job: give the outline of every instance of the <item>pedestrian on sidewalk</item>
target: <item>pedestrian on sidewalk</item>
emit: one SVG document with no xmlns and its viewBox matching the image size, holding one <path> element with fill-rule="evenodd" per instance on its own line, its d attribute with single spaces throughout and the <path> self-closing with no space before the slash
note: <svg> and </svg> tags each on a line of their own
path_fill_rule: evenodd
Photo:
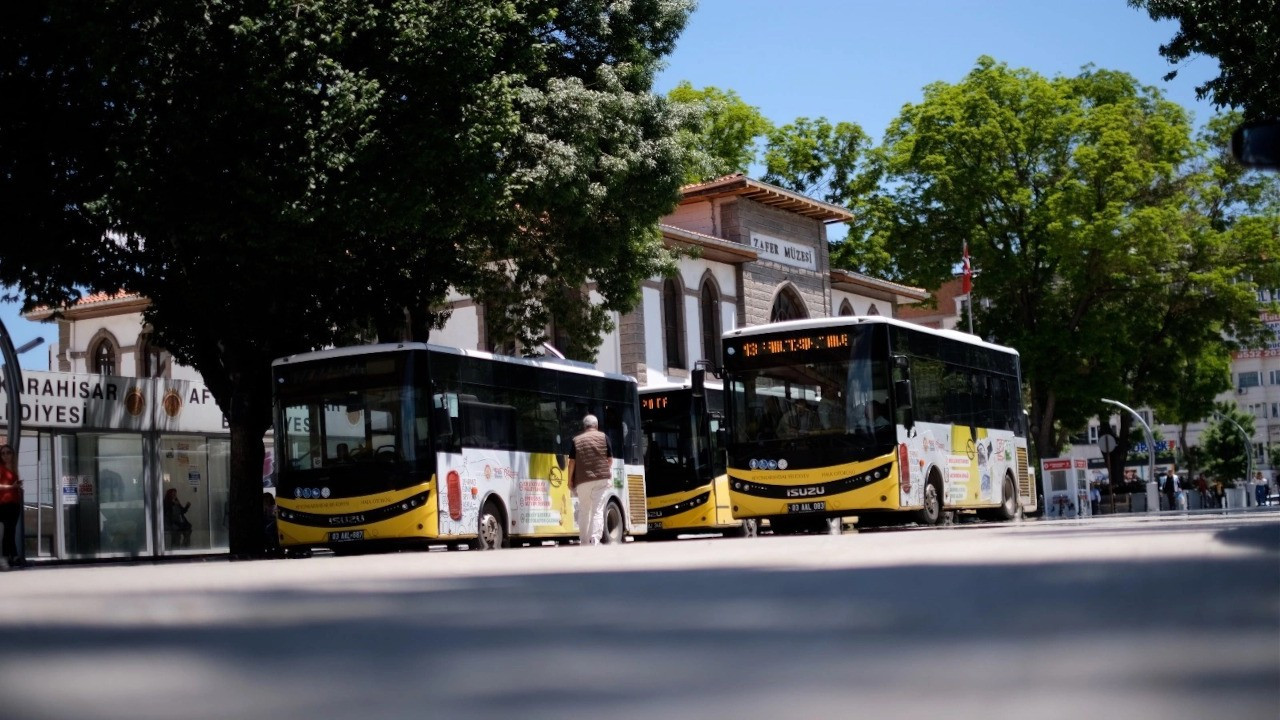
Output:
<svg viewBox="0 0 1280 720">
<path fill-rule="evenodd" d="M 1268 491 L 1269 485 L 1262 472 L 1258 470 L 1255 475 L 1255 498 L 1257 506 L 1266 506 L 1268 503 Z"/>
<path fill-rule="evenodd" d="M 1163 486 L 1163 492 L 1167 499 L 1167 510 L 1176 510 L 1176 495 L 1178 487 L 1178 477 L 1176 473 L 1176 465 L 1169 468 Z"/>
<path fill-rule="evenodd" d="M 21 556 L 18 550 L 17 527 L 23 508 L 23 495 L 22 482 L 18 476 L 17 458 L 11 445 L 4 443 L 0 445 L 0 522 L 3 526 L 3 537 L 0 549 L 0 569 L 23 565 Z"/>
<path fill-rule="evenodd" d="M 604 532 L 604 512 L 608 489 L 612 478 L 613 450 L 608 436 L 599 430 L 599 424 L 596 416 L 589 414 L 582 419 L 584 431 L 573 438 L 568 457 L 567 472 L 571 488 L 579 500 L 577 519 L 581 545 L 600 545 Z"/>
</svg>

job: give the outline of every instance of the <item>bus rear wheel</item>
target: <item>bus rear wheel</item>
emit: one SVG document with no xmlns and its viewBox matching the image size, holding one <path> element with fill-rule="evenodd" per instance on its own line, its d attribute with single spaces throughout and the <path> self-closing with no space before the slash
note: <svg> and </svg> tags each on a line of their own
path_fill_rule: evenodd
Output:
<svg viewBox="0 0 1280 720">
<path fill-rule="evenodd" d="M 601 540 L 602 544 L 620 544 L 624 542 L 625 530 L 621 509 L 616 502 L 610 501 L 606 506 L 604 513 L 604 526 Z"/>
<path fill-rule="evenodd" d="M 476 546 L 477 550 L 492 550 L 507 547 L 508 541 L 504 528 L 503 518 L 497 504 L 491 500 L 486 502 L 479 516 Z"/>
<path fill-rule="evenodd" d="M 1016 488 L 1012 475 L 1006 474 L 1003 482 L 1002 493 L 1002 504 L 997 508 L 983 514 L 986 519 L 1001 521 L 1010 521 L 1016 518 L 1019 509 L 1019 505 Z"/>
<path fill-rule="evenodd" d="M 919 524 L 927 526 L 937 526 L 942 520 L 942 496 L 940 483 L 936 477 L 931 477 L 923 490 L 923 506 L 918 513 L 917 520 Z"/>
</svg>

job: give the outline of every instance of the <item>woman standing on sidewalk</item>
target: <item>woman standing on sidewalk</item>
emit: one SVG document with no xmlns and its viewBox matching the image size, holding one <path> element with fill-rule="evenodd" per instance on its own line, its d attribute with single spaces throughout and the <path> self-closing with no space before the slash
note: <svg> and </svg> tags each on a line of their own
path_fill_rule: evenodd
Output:
<svg viewBox="0 0 1280 720">
<path fill-rule="evenodd" d="M 22 562 L 18 552 L 16 537 L 18 522 L 23 506 L 23 496 L 22 483 L 17 474 L 17 459 L 12 447 L 4 442 L 0 447 L 0 524 L 3 524 L 3 537 L 2 546 L 3 558 L 0 562 L 6 566 L 16 566 Z"/>
</svg>

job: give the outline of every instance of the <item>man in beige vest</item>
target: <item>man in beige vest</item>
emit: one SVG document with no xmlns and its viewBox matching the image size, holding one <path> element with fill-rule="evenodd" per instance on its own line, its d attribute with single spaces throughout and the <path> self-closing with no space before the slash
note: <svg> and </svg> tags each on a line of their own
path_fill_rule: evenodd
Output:
<svg viewBox="0 0 1280 720">
<path fill-rule="evenodd" d="M 584 431 L 573 438 L 569 453 L 567 469 L 570 485 L 578 499 L 577 520 L 581 545 L 594 545 L 600 543 L 603 530 L 606 494 L 612 479 L 613 454 L 608 436 L 599 430 L 597 417 L 589 414 L 583 418 Z"/>
</svg>

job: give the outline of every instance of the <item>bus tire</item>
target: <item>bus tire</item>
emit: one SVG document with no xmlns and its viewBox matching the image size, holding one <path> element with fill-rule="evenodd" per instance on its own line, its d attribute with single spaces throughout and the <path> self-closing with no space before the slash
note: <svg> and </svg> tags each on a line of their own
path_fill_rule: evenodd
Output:
<svg viewBox="0 0 1280 720">
<path fill-rule="evenodd" d="M 620 507 L 616 501 L 610 500 L 607 504 L 604 511 L 604 525 L 601 540 L 601 544 L 620 544 L 625 542 L 625 525 Z"/>
<path fill-rule="evenodd" d="M 484 504 L 478 520 L 478 532 L 476 542 L 476 550 L 493 550 L 508 547 L 509 540 L 505 531 L 505 520 L 497 502 L 490 500 Z"/>
<path fill-rule="evenodd" d="M 992 517 L 997 520 L 1007 522 L 1016 519 L 1020 508 L 1015 484 L 1011 474 L 1006 474 L 1003 482 L 1002 497 L 1002 505 L 993 512 Z"/>
<path fill-rule="evenodd" d="M 930 478 L 923 490 L 923 505 L 917 516 L 917 522 L 922 525 L 931 527 L 939 525 L 943 518 L 942 490 L 940 480 L 935 473 Z"/>
</svg>

